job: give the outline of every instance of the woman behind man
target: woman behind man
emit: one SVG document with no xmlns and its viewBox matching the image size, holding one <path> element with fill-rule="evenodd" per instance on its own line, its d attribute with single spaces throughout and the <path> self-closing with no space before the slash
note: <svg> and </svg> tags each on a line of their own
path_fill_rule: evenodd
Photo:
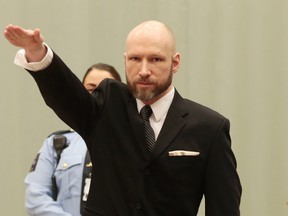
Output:
<svg viewBox="0 0 288 216">
<path fill-rule="evenodd" d="M 72 130 L 66 130 L 62 131 L 57 131 L 53 133 L 45 140 L 34 161 L 28 174 L 25 179 L 26 190 L 25 199 L 25 206 L 29 215 L 46 216 L 56 215 L 59 216 L 80 216 L 86 201 L 90 186 L 91 172 L 92 166 L 85 142 L 77 133 Z M 85 88 L 91 93 L 99 84 L 104 78 L 109 78 L 121 81 L 121 77 L 115 68 L 109 64 L 99 63 L 89 67 L 83 77 L 82 82 Z"/>
</svg>

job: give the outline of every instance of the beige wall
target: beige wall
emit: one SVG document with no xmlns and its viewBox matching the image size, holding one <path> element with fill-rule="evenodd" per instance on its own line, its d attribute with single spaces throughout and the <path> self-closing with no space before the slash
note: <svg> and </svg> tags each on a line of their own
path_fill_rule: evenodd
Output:
<svg viewBox="0 0 288 216">
<path fill-rule="evenodd" d="M 113 64 L 120 71 L 123 78 L 123 46 L 126 34 L 135 25 L 147 19 L 156 19 L 165 22 L 175 31 L 178 41 L 178 48 L 182 55 L 182 65 L 174 80 L 176 88 L 186 97 L 216 109 L 230 119 L 233 148 L 238 160 L 238 168 L 243 187 L 241 211 L 244 216 L 283 216 L 288 214 L 288 156 L 287 116 L 288 104 L 288 60 L 288 1 L 284 0 L 149 0 L 142 1 L 134 0 L 54 0 L 47 1 L 39 0 L 0 0 L 0 27 L 2 31 L 7 24 L 12 23 L 28 28 L 40 28 L 45 37 L 46 42 L 56 51 L 76 74 L 81 77 L 88 66 L 97 62 L 107 62 Z M 13 64 L 13 59 L 17 49 L 9 45 L 1 35 L 0 40 L 0 61 L 1 67 L 0 92 L 0 170 L 1 174 L 0 187 L 0 215 L 25 215 L 24 204 L 24 186 L 23 181 L 33 159 L 46 136 L 52 131 L 67 128 L 44 103 L 32 78 L 24 71 Z M 203 208 L 198 215 L 204 216 Z"/>
</svg>

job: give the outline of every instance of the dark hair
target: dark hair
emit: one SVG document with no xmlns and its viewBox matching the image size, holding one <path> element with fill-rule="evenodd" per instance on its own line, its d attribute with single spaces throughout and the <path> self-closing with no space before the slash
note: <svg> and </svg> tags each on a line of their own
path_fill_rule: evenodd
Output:
<svg viewBox="0 0 288 216">
<path fill-rule="evenodd" d="M 83 84 L 85 79 L 86 78 L 90 71 L 92 71 L 94 69 L 103 70 L 109 72 L 115 80 L 121 81 L 121 78 L 119 74 L 116 69 L 112 66 L 108 64 L 102 63 L 99 63 L 95 64 L 88 68 L 86 72 L 83 77 L 82 82 Z"/>
</svg>

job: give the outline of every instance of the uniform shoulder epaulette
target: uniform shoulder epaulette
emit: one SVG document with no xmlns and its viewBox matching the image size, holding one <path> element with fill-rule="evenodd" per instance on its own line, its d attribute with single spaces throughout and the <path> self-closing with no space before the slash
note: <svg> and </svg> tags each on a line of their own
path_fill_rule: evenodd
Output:
<svg viewBox="0 0 288 216">
<path fill-rule="evenodd" d="M 47 137 L 49 137 L 53 135 L 60 135 L 73 132 L 75 130 L 69 129 L 67 130 L 59 130 L 52 133 Z"/>
</svg>

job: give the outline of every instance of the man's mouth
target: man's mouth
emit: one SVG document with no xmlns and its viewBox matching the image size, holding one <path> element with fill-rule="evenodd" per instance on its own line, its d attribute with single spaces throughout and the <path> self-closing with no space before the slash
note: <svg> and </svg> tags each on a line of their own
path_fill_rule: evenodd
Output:
<svg viewBox="0 0 288 216">
<path fill-rule="evenodd" d="M 141 87 L 147 87 L 153 85 L 153 83 L 149 82 L 137 82 L 137 85 Z"/>
</svg>

